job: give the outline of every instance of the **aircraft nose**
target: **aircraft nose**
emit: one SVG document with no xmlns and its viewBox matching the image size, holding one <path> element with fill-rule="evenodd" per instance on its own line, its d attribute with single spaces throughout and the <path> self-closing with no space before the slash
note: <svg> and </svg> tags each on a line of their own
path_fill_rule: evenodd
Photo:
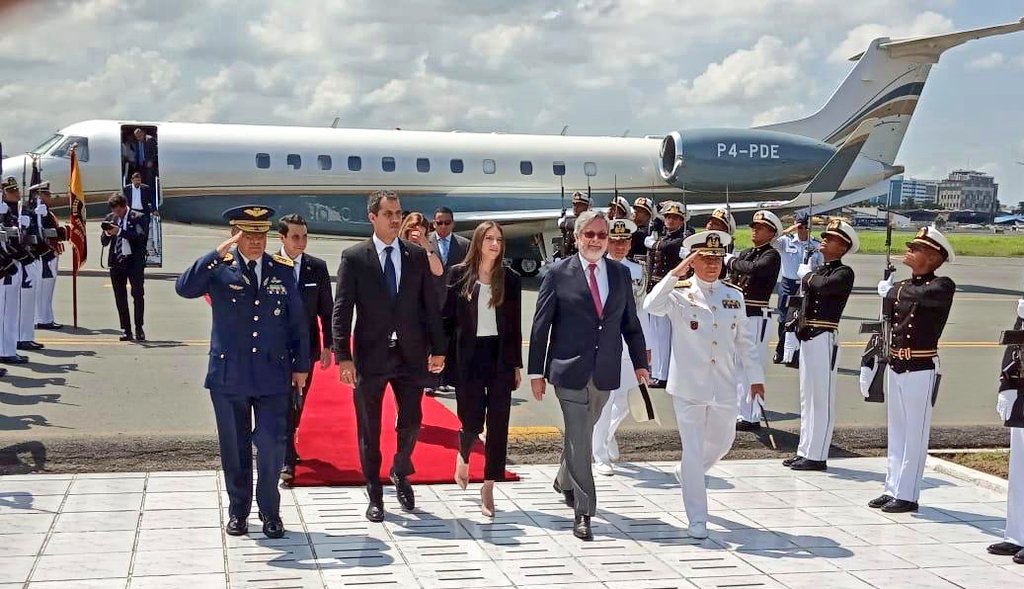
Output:
<svg viewBox="0 0 1024 589">
<path fill-rule="evenodd" d="M 23 168 L 27 171 L 25 172 L 30 174 L 31 164 L 26 155 L 19 155 L 11 157 L 4 158 L 0 164 L 0 171 L 3 177 L 14 176 L 20 180 Z"/>
</svg>

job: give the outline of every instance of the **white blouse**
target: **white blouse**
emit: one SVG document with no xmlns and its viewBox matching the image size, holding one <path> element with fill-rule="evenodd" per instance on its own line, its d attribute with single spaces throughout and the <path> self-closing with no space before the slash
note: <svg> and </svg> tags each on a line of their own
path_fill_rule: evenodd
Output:
<svg viewBox="0 0 1024 589">
<path fill-rule="evenodd" d="M 498 336 L 496 310 L 490 307 L 491 291 L 490 285 L 484 284 L 478 281 L 477 314 L 478 319 L 477 324 L 476 337 Z"/>
</svg>

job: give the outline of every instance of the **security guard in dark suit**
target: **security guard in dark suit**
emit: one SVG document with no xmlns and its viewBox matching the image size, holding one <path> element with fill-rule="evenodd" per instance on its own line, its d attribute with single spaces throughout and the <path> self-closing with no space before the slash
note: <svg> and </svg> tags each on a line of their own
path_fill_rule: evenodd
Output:
<svg viewBox="0 0 1024 589">
<path fill-rule="evenodd" d="M 229 519 L 225 531 L 230 535 L 246 535 L 252 499 L 252 444 L 258 450 L 256 497 L 265 536 L 280 539 L 285 533 L 279 512 L 280 498 L 277 482 L 283 464 L 291 390 L 305 385 L 310 365 L 309 337 L 306 317 L 294 274 L 294 263 L 287 257 L 264 253 L 273 209 L 252 204 L 226 210 L 223 217 L 233 226 L 233 236 L 198 260 L 177 279 L 176 292 L 186 298 L 210 297 L 213 315 L 209 366 L 205 385 L 210 391 L 217 423 L 222 464 L 229 501 Z M 255 414 L 255 430 L 251 419 Z"/>
</svg>

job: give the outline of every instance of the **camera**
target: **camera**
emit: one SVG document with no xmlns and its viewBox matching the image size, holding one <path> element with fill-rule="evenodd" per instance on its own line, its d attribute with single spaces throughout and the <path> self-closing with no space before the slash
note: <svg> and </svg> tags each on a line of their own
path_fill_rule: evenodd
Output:
<svg viewBox="0 0 1024 589">
<path fill-rule="evenodd" d="M 100 225 L 102 230 L 104 231 L 108 231 L 112 229 L 117 226 L 115 224 L 109 221 L 103 220 Z"/>
</svg>

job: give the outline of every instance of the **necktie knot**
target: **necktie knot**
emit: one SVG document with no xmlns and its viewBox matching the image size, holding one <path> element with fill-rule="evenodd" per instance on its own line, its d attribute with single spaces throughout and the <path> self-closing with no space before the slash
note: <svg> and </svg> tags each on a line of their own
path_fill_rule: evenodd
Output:
<svg viewBox="0 0 1024 589">
<path fill-rule="evenodd" d="M 250 272 L 254 272 L 256 264 L 255 260 L 249 260 L 247 263 L 247 267 Z"/>
<path fill-rule="evenodd" d="M 391 254 L 393 250 L 393 246 L 386 246 L 384 249 L 385 254 L 390 257 L 390 253 Z"/>
</svg>

